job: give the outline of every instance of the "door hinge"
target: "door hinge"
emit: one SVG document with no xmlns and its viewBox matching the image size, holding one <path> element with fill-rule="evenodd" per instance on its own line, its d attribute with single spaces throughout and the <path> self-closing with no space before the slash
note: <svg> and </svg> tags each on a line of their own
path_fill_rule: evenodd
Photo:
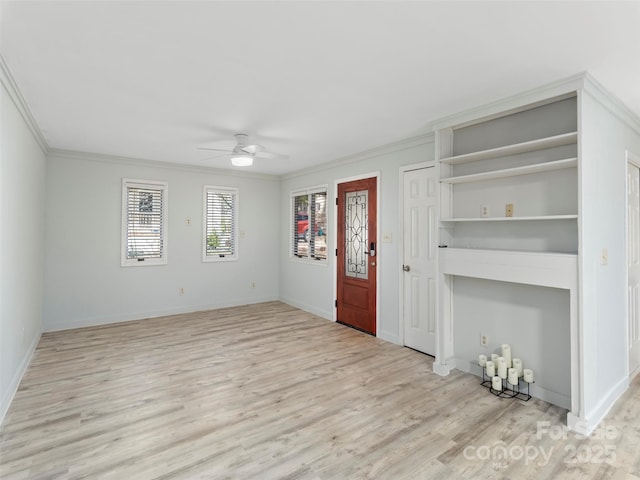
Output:
<svg viewBox="0 0 640 480">
<path fill-rule="evenodd" d="M 338 204 L 338 197 L 336 197 L 335 202 L 336 207 Z"/>
<path fill-rule="evenodd" d="M 334 302 L 335 309 L 336 307 L 337 309 L 338 303 L 337 298 Z"/>
<path fill-rule="evenodd" d="M 338 250 L 336 247 L 335 251 L 335 255 L 337 258 L 338 254 Z"/>
</svg>

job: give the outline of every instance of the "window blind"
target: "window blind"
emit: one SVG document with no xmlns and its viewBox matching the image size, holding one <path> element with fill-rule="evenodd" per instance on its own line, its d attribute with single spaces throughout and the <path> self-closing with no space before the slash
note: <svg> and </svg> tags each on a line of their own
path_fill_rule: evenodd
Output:
<svg viewBox="0 0 640 480">
<path fill-rule="evenodd" d="M 166 184 L 153 184 L 135 183 L 125 180 L 123 185 L 124 195 L 123 215 L 124 219 L 124 240 L 123 264 L 129 265 L 151 261 L 154 263 L 165 262 L 166 246 Z"/>
<path fill-rule="evenodd" d="M 205 216 L 204 220 L 205 224 L 205 244 L 204 253 L 205 259 L 233 257 L 236 256 L 237 242 L 236 236 L 237 220 L 237 200 L 238 192 L 234 189 L 220 189 L 209 187 L 205 189 Z"/>
<path fill-rule="evenodd" d="M 292 193 L 291 209 L 291 235 L 290 240 L 292 255 L 299 258 L 305 258 L 317 260 L 327 260 L 327 252 L 326 238 L 327 230 L 327 192 L 324 188 Z"/>
</svg>

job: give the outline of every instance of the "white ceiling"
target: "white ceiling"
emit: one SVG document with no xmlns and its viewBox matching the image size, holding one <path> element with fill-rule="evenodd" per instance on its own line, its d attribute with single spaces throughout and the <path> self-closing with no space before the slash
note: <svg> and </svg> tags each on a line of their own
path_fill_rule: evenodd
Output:
<svg viewBox="0 0 640 480">
<path fill-rule="evenodd" d="M 405 2 L 399 1 L 309 2 L 70 1 L 1 1 L 1 52 L 50 148 L 231 169 L 228 159 L 203 160 L 208 154 L 195 148 L 202 145 L 233 147 L 233 133 L 247 133 L 271 150 L 291 156 L 288 160 L 257 160 L 250 171 L 280 175 L 337 159 L 423 132 L 431 120 L 586 71 L 640 116 L 640 2 L 483 2 Z"/>
</svg>

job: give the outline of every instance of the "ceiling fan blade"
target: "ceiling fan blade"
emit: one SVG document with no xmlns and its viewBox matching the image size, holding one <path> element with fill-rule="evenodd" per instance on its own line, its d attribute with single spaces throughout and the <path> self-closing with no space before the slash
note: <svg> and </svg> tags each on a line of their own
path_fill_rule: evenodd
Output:
<svg viewBox="0 0 640 480">
<path fill-rule="evenodd" d="M 230 153 L 233 151 L 228 149 L 223 149 L 210 147 L 197 147 L 198 150 L 217 151 Z"/>
<path fill-rule="evenodd" d="M 207 158 L 201 160 L 206 161 L 221 157 L 242 157 L 261 158 L 287 160 L 290 157 L 287 155 L 279 154 L 267 151 L 264 146 L 250 143 L 249 136 L 245 134 L 235 134 L 236 144 L 233 148 L 225 148 L 227 149 L 205 146 L 195 147 L 199 150 L 202 150 L 223 153 Z"/>
<path fill-rule="evenodd" d="M 266 150 L 264 146 L 256 144 L 251 144 L 253 145 L 246 145 L 241 148 L 243 151 L 252 154 L 256 154 L 260 152 L 262 152 Z"/>
</svg>

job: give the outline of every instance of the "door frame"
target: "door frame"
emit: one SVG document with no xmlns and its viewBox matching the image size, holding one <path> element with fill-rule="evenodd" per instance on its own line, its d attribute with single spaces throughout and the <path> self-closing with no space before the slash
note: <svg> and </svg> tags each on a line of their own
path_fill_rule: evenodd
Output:
<svg viewBox="0 0 640 480">
<path fill-rule="evenodd" d="M 399 176 L 398 180 L 399 184 L 398 190 L 399 194 L 398 199 L 399 210 L 398 243 L 398 258 L 400 262 L 397 269 L 398 277 L 398 343 L 403 346 L 405 345 L 404 336 L 404 281 L 405 277 L 401 268 L 402 260 L 404 257 L 404 226 L 403 222 L 404 216 L 404 174 L 409 171 L 435 167 L 437 163 L 433 160 L 399 167 Z M 438 309 L 439 288 L 438 286 L 439 282 L 436 282 L 435 305 L 437 315 Z M 437 320 L 435 325 L 436 331 L 436 338 L 439 338 L 439 323 Z M 436 279 L 439 278 L 438 262 L 436 262 Z M 439 224 L 439 216 L 437 214 L 436 223 Z M 436 232 L 436 240 L 438 237 L 438 232 Z M 438 214 L 439 208 L 435 210 Z M 436 343 L 436 351 L 437 349 L 437 341 Z"/>
<path fill-rule="evenodd" d="M 628 232 L 629 228 L 628 221 L 628 184 L 627 180 L 629 171 L 629 164 L 640 169 L 640 156 L 626 149 L 625 154 L 625 175 L 624 180 L 625 184 L 625 227 L 624 231 L 625 239 L 625 250 L 624 254 L 625 264 L 625 310 L 626 314 L 625 316 L 626 322 L 625 329 L 626 333 L 625 344 L 627 377 L 629 381 L 640 373 L 640 368 L 632 372 L 629 369 L 629 362 L 630 350 L 629 346 L 630 336 L 629 323 L 630 319 L 629 302 L 629 294 L 628 281 L 629 283 Z"/>
<path fill-rule="evenodd" d="M 376 178 L 376 183 L 377 197 L 375 206 L 377 213 L 376 232 L 377 244 L 380 245 L 380 207 L 381 203 L 380 180 L 380 171 L 374 171 L 374 172 L 337 179 L 334 182 L 334 197 L 332 231 L 332 242 L 336 251 L 338 247 L 337 243 L 338 215 L 338 207 L 335 203 L 338 193 L 338 185 L 343 183 L 370 178 Z M 333 273 L 333 290 L 334 294 L 333 305 L 333 321 L 337 323 L 337 309 L 335 302 L 338 296 L 337 265 L 337 258 L 334 252 L 333 259 L 334 258 L 332 271 Z M 380 337 L 380 290 L 379 286 L 380 282 L 380 275 L 376 275 L 376 337 Z M 380 273 L 381 257 L 381 250 L 378 245 L 376 256 L 376 267 Z"/>
</svg>

